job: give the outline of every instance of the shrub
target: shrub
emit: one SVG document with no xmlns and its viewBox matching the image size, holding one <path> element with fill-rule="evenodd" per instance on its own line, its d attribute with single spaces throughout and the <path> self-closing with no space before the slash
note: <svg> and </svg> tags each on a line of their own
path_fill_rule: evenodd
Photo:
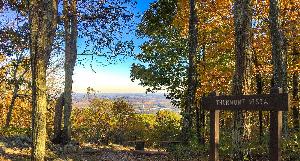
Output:
<svg viewBox="0 0 300 161">
<path fill-rule="evenodd" d="M 179 114 L 171 111 L 163 110 L 157 112 L 154 127 L 154 136 L 156 141 L 171 141 L 178 140 L 178 137 L 180 133 L 180 120 L 181 118 Z"/>
<path fill-rule="evenodd" d="M 88 107 L 82 108 L 76 108 L 74 109 L 72 114 L 73 132 L 73 136 L 76 140 L 81 141 L 96 142 L 100 142 L 108 139 L 109 138 L 109 134 L 112 126 L 112 114 L 111 110 L 113 106 L 113 102 L 111 100 L 105 99 L 93 99 Z"/>
<path fill-rule="evenodd" d="M 167 141 L 176 140 L 180 132 L 180 115 L 174 112 L 168 111 L 160 111 L 155 114 L 136 114 L 131 104 L 122 99 L 113 100 L 96 98 L 91 101 L 89 106 L 84 108 L 75 108 L 72 113 L 73 133 L 73 137 L 80 142 L 91 142 L 108 144 L 110 142 L 119 144 L 123 144 L 127 141 L 141 140 L 145 140 L 147 146 L 151 146 L 154 144 L 159 144 L 159 141 Z"/>
</svg>

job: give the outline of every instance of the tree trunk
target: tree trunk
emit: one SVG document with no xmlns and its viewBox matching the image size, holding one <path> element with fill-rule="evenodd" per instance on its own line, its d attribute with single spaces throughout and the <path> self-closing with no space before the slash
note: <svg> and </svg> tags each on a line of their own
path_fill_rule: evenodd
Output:
<svg viewBox="0 0 300 161">
<path fill-rule="evenodd" d="M 278 4 L 277 0 L 270 0 L 270 8 L 269 12 L 270 30 L 272 47 L 272 53 L 273 73 L 273 77 L 274 87 L 282 87 L 282 59 L 281 40 L 278 21 Z"/>
<path fill-rule="evenodd" d="M 287 53 L 288 43 L 286 38 L 283 32 L 280 32 L 281 43 L 282 47 L 282 61 L 282 85 L 283 93 L 288 93 L 287 73 Z M 283 111 L 282 118 L 283 116 L 282 125 L 283 131 L 283 135 L 286 139 L 288 136 L 288 128 L 289 130 L 288 123 L 288 111 Z"/>
<path fill-rule="evenodd" d="M 53 143 L 58 144 L 62 143 L 62 117 L 64 102 L 64 94 L 63 92 L 57 100 L 55 107 L 54 125 L 54 135 L 52 141 Z"/>
<path fill-rule="evenodd" d="M 45 0 L 41 1 L 36 0 L 32 0 L 29 5 L 30 11 L 29 17 L 30 33 L 30 53 L 31 59 L 32 81 L 32 149 L 31 160 L 36 161 L 43 161 L 45 155 L 46 129 L 47 96 L 46 73 L 47 67 L 50 55 L 55 33 L 56 27 L 57 3 L 56 1 Z"/>
<path fill-rule="evenodd" d="M 15 104 L 15 100 L 16 101 L 19 88 L 19 85 L 15 85 L 12 98 L 11 102 L 9 106 L 9 110 L 7 114 L 5 128 L 8 128 L 10 125 L 11 120 L 12 116 L 13 108 Z"/>
<path fill-rule="evenodd" d="M 187 73 L 188 73 L 187 86 L 187 92 L 185 102 L 185 106 L 183 116 L 183 126 L 182 130 L 183 136 L 183 142 L 184 144 L 188 144 L 190 140 L 191 136 L 192 120 L 192 111 L 195 110 L 196 106 L 195 96 L 197 85 L 197 79 L 196 66 L 195 68 L 196 63 L 196 59 L 197 41 L 196 19 L 195 1 L 194 0 L 190 0 L 190 10 L 189 31 L 189 53 L 188 57 L 189 61 L 189 65 Z"/>
<path fill-rule="evenodd" d="M 197 128 L 197 132 L 198 140 L 199 144 L 205 144 L 205 110 L 199 105 L 198 113 L 199 113 L 197 117 L 198 121 L 199 122 L 197 126 L 200 126 L 198 127 Z M 202 46 L 202 60 L 204 63 L 205 65 L 206 58 L 205 60 L 206 52 L 206 48 L 205 44 L 203 45 Z M 204 64 L 203 69 L 205 72 L 205 66 Z M 201 86 L 201 85 L 199 82 L 199 86 Z M 198 81 L 200 82 L 200 80 Z"/>
<path fill-rule="evenodd" d="M 293 80 L 292 84 L 293 88 L 293 101 L 296 103 L 294 103 L 292 108 L 293 118 L 293 126 L 295 131 L 299 132 L 299 128 L 300 124 L 299 119 L 299 94 L 298 96 L 299 90 L 299 75 L 297 71 L 296 70 L 293 74 Z M 294 63 L 296 61 L 295 57 L 294 59 Z"/>
<path fill-rule="evenodd" d="M 19 64 L 20 62 L 21 64 L 22 59 L 21 57 L 17 59 L 17 63 L 15 67 L 13 77 L 14 83 L 14 87 L 12 99 L 9 106 L 9 110 L 7 114 L 5 128 L 8 128 L 10 125 L 11 120 L 14 106 L 15 104 L 15 102 L 18 96 L 19 87 L 21 82 L 21 78 L 23 78 L 23 77 L 26 73 L 28 69 L 26 68 L 23 73 L 22 73 L 18 79 L 17 80 L 17 75 Z"/>
<path fill-rule="evenodd" d="M 259 72 L 256 76 L 256 81 L 257 91 L 256 93 L 258 94 L 262 94 L 263 92 L 263 84 L 262 77 L 260 73 Z M 259 137 L 261 143 L 263 139 L 263 116 L 262 111 L 259 111 Z"/>
<path fill-rule="evenodd" d="M 255 77 L 256 79 L 256 94 L 263 94 L 263 85 L 262 74 L 257 71 L 257 73 Z M 258 116 L 259 114 L 259 138 L 261 144 L 263 140 L 263 115 L 262 111 L 259 111 Z M 260 65 L 259 64 L 255 53 L 253 53 L 254 55 L 254 64 L 256 69 L 258 69 Z"/>
<path fill-rule="evenodd" d="M 77 10 L 76 8 L 77 4 L 77 0 L 73 0 L 69 1 L 68 0 L 64 0 L 64 12 L 63 10 L 65 17 L 64 21 L 65 33 L 65 79 L 64 100 L 64 119 L 63 138 L 64 144 L 68 143 L 71 139 L 71 121 L 72 101 L 72 85 L 73 81 L 72 78 L 77 56 Z"/>
<path fill-rule="evenodd" d="M 16 76 L 17 78 L 18 65 L 18 63 L 15 67 L 13 75 L 14 82 L 14 86 L 13 95 L 9 106 L 9 110 L 7 114 L 5 128 L 8 128 L 10 124 L 12 116 L 13 106 L 14 108 L 15 100 L 16 100 L 19 88 L 19 81 L 18 83 Z"/>
<path fill-rule="evenodd" d="M 199 104 L 196 106 L 196 112 L 195 110 L 196 114 L 196 117 L 195 115 L 196 118 L 195 117 L 196 124 L 196 130 L 198 141 L 199 145 L 200 144 L 202 143 L 201 138 L 201 130 L 200 115 L 200 108 L 201 108 Z"/>
<path fill-rule="evenodd" d="M 280 87 L 283 88 L 283 92 L 285 93 L 287 92 L 287 88 L 286 63 L 286 57 L 285 57 L 283 48 L 285 47 L 284 44 L 284 36 L 282 32 L 280 32 L 278 18 L 279 11 L 278 4 L 277 0 L 270 0 L 269 18 L 271 39 L 272 49 L 272 53 L 273 73 L 273 87 L 278 88 Z M 288 132 L 287 117 L 287 112 L 284 112 L 283 117 L 283 132 L 284 136 L 287 136 Z"/>
<path fill-rule="evenodd" d="M 233 86 L 232 95 L 239 95 L 248 94 L 250 87 L 250 79 L 249 78 L 251 70 L 251 50 L 250 46 L 251 46 L 250 40 L 251 30 L 251 20 L 252 16 L 251 9 L 250 0 L 235 0 L 234 5 L 233 11 L 234 15 L 235 37 L 235 58 L 236 62 L 235 67 L 235 73 L 233 79 Z M 233 138 L 233 160 L 243 160 L 243 153 L 241 149 L 242 147 L 242 140 L 244 133 L 244 119 L 242 111 L 235 111 L 233 117 L 234 121 Z"/>
</svg>

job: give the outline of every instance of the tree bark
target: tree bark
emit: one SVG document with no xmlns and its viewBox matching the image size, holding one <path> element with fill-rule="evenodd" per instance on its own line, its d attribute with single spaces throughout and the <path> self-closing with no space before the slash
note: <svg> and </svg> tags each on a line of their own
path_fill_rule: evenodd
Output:
<svg viewBox="0 0 300 161">
<path fill-rule="evenodd" d="M 9 106 L 9 110 L 7 114 L 5 128 L 8 128 L 10 124 L 12 116 L 13 108 L 15 103 L 15 99 L 16 100 L 19 88 L 19 81 L 18 83 L 16 76 L 17 78 L 18 64 L 16 64 L 13 75 L 14 85 L 13 95 L 11 101 L 10 105 Z"/>
<path fill-rule="evenodd" d="M 69 1 L 68 0 L 64 0 L 63 4 L 64 6 L 64 12 L 63 10 L 65 17 L 64 21 L 65 33 L 65 79 L 64 100 L 64 117 L 63 138 L 64 144 L 68 143 L 71 139 L 71 122 L 72 100 L 72 85 L 73 81 L 72 78 L 75 65 L 77 56 L 77 32 L 78 34 L 77 27 L 77 0 L 73 0 Z"/>
<path fill-rule="evenodd" d="M 261 71 L 257 71 L 257 73 L 255 77 L 256 79 L 256 94 L 263 94 L 263 85 L 262 74 L 258 72 L 260 72 Z M 262 112 L 264 111 L 259 111 L 258 116 L 259 114 L 259 139 L 262 144 L 263 138 L 263 114 Z M 254 64 L 256 69 L 258 69 L 260 65 L 259 64 L 255 53 L 253 53 L 254 57 Z"/>
<path fill-rule="evenodd" d="M 195 68 L 196 63 L 197 41 L 197 35 L 196 24 L 197 18 L 195 6 L 195 2 L 194 0 L 190 0 L 190 10 L 189 31 L 189 48 L 188 61 L 189 65 L 188 67 L 187 92 L 185 102 L 185 106 L 183 116 L 183 126 L 182 130 L 183 136 L 183 142 L 184 144 L 188 144 L 190 140 L 191 136 L 192 120 L 192 111 L 195 110 L 196 106 L 195 96 L 197 85 L 197 79 L 196 66 Z"/>
<path fill-rule="evenodd" d="M 255 93 L 260 94 L 264 93 L 262 92 L 263 90 L 263 83 L 261 74 L 257 74 L 256 77 L 257 88 L 257 92 Z M 259 131 L 260 141 L 262 144 L 263 136 L 263 115 L 262 111 L 259 111 Z"/>
<path fill-rule="evenodd" d="M 58 144 L 62 143 L 62 121 L 64 101 L 64 93 L 62 93 L 58 99 L 57 99 L 55 107 L 54 124 L 54 133 L 52 141 L 53 143 Z"/>
<path fill-rule="evenodd" d="M 196 120 L 197 127 L 196 131 L 197 130 L 198 143 L 201 144 L 205 144 L 205 111 L 199 104 L 198 107 L 199 107 L 198 112 L 196 110 L 196 115 L 199 115 L 197 116 L 196 116 L 198 120 Z M 206 47 L 204 43 L 202 46 L 202 60 L 204 63 L 205 65 L 206 58 L 205 60 L 206 52 Z M 199 88 L 201 86 L 200 81 L 201 81 L 200 79 L 198 84 Z M 203 69 L 205 72 L 205 66 L 204 64 Z M 198 113 L 200 114 L 197 114 Z"/>
<path fill-rule="evenodd" d="M 21 56 L 20 58 L 17 58 L 17 63 L 14 70 L 13 77 L 14 86 L 13 95 L 9 106 L 9 110 L 7 114 L 5 128 L 7 128 L 11 125 L 10 124 L 12 117 L 13 110 L 15 103 L 16 100 L 18 96 L 19 87 L 21 82 L 21 78 L 23 78 L 23 77 L 26 73 L 27 72 L 27 68 L 23 70 L 25 71 L 20 75 L 18 79 L 17 78 L 17 73 L 19 68 L 19 64 L 20 64 L 22 60 Z"/>
<path fill-rule="evenodd" d="M 282 56 L 282 85 L 283 93 L 288 93 L 287 73 L 287 51 L 288 43 L 286 38 L 283 32 L 284 31 L 280 32 L 281 44 L 282 52 L 281 50 Z M 283 121 L 282 119 L 283 136 L 286 138 L 288 137 L 288 128 L 289 130 L 288 123 L 288 111 L 283 111 L 282 116 Z"/>
<path fill-rule="evenodd" d="M 287 69 L 286 61 L 286 57 L 284 54 L 285 50 L 284 49 L 287 45 L 284 39 L 284 37 L 283 32 L 280 31 L 279 26 L 280 26 L 278 21 L 279 12 L 278 1 L 276 0 L 270 0 L 269 19 L 270 32 L 272 48 L 272 53 L 273 73 L 273 87 L 276 88 L 283 88 L 283 92 L 286 93 L 287 91 L 287 82 L 286 67 Z M 283 112 L 283 135 L 286 136 L 288 135 L 288 127 L 287 116 L 287 112 Z"/>
<path fill-rule="evenodd" d="M 270 0 L 269 20 L 270 26 L 271 41 L 272 45 L 272 53 L 273 73 L 273 83 L 274 87 L 279 88 L 277 87 L 282 87 L 282 59 L 281 40 L 282 42 L 280 35 L 278 19 L 278 4 L 277 0 Z"/>
<path fill-rule="evenodd" d="M 47 67 L 49 60 L 55 33 L 56 29 L 57 2 L 58 1 L 52 0 L 32 0 L 29 4 L 29 13 L 30 37 L 30 55 L 31 59 L 32 81 L 32 149 L 31 160 L 36 161 L 43 161 L 45 155 L 46 129 L 47 96 L 46 73 Z"/>
<path fill-rule="evenodd" d="M 200 115 L 200 107 L 201 109 L 200 105 L 197 105 L 195 110 L 196 114 L 195 118 L 196 124 L 196 131 L 198 143 L 200 144 L 202 143 L 201 130 Z"/>
<path fill-rule="evenodd" d="M 235 73 L 233 79 L 233 86 L 232 95 L 240 95 L 247 94 L 250 89 L 250 79 L 249 78 L 251 70 L 251 45 L 250 41 L 251 29 L 251 22 L 252 14 L 251 9 L 250 0 L 235 0 L 234 5 L 233 11 L 234 15 L 235 37 L 235 58 L 236 62 L 235 67 Z M 234 121 L 233 136 L 233 160 L 243 160 L 243 153 L 241 149 L 242 147 L 242 140 L 244 133 L 244 119 L 242 111 L 235 111 L 233 117 Z"/>
<path fill-rule="evenodd" d="M 298 108 L 299 104 L 299 76 L 298 71 L 296 71 L 293 73 L 292 84 L 293 90 L 292 94 L 294 103 L 292 108 L 293 118 L 293 126 L 295 131 L 299 132 L 300 129 L 299 128 L 300 124 L 299 119 L 299 106 Z M 296 56 L 295 54 L 293 61 L 296 62 L 297 60 Z"/>
</svg>

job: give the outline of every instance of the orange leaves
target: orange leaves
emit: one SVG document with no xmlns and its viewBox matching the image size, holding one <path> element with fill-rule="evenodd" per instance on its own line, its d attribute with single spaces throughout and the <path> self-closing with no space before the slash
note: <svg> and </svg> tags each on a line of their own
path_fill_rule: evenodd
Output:
<svg viewBox="0 0 300 161">
<path fill-rule="evenodd" d="M 261 65 L 254 68 L 254 73 L 252 74 L 258 74 L 259 73 L 264 75 L 272 73 L 273 68 L 272 65 Z"/>
<path fill-rule="evenodd" d="M 284 0 L 286 1 L 281 1 L 280 5 L 280 9 L 281 27 L 285 35 L 287 45 L 288 67 L 288 73 L 291 74 L 295 72 L 299 72 L 300 57 L 298 53 L 300 53 L 300 18 L 299 20 L 300 9 L 299 11 L 300 1 L 298 0 Z"/>
<path fill-rule="evenodd" d="M 212 1 L 202 0 L 197 0 L 198 34 L 200 59 L 204 59 L 199 62 L 198 66 L 199 78 L 201 86 L 198 90 L 198 94 L 202 94 L 214 90 L 219 90 L 227 92 L 231 89 L 230 84 L 234 67 L 234 31 L 232 9 L 232 1 L 228 0 L 216 0 Z M 262 74 L 266 79 L 270 79 L 273 71 L 272 64 L 271 47 L 269 27 L 269 1 L 254 0 L 252 3 L 253 10 L 252 23 L 252 44 L 253 73 L 252 71 L 253 76 L 258 73 Z M 300 56 L 296 57 L 292 55 L 300 52 L 300 24 L 299 13 L 300 0 L 285 0 L 280 2 L 280 16 L 281 28 L 285 37 L 287 40 L 287 46 L 288 74 L 295 72 L 299 72 Z M 180 11 L 181 14 L 177 16 L 185 15 L 186 20 L 181 22 L 182 23 L 188 24 L 188 11 Z M 185 4 L 185 7 L 188 6 L 188 1 L 181 0 L 180 5 Z M 205 48 L 202 53 L 203 47 Z M 254 82 L 256 80 L 250 80 Z M 268 82 L 271 80 L 265 80 Z"/>
<path fill-rule="evenodd" d="M 23 128 L 29 128 L 31 125 L 31 104 L 30 100 L 18 98 L 15 103 L 13 111 L 12 116 L 11 126 L 15 126 Z M 5 123 L 6 116 L 8 112 L 8 108 L 11 101 L 12 93 L 13 92 L 8 92 L 10 93 L 6 93 L 6 97 L 3 97 L 5 98 L 1 100 L 0 105 L 4 107 L 1 108 L 1 119 L 0 126 L 3 127 Z"/>
</svg>

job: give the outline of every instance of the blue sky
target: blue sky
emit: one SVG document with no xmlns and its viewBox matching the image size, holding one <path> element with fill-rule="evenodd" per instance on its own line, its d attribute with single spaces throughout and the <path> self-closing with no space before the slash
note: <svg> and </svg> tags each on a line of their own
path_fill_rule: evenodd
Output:
<svg viewBox="0 0 300 161">
<path fill-rule="evenodd" d="M 94 66 L 92 71 L 88 64 L 84 67 L 78 64 L 76 65 L 73 77 L 74 82 L 73 85 L 73 91 L 76 92 L 84 93 L 88 87 L 92 87 L 95 90 L 101 93 L 144 93 L 146 88 L 139 86 L 137 81 L 135 82 L 131 82 L 130 77 L 130 68 L 132 63 L 137 62 L 132 58 L 128 58 L 123 62 L 106 66 Z M 142 13 L 149 8 L 150 3 L 155 1 L 153 0 L 137 0 L 137 5 L 134 13 Z M 134 32 L 130 37 L 134 37 L 133 38 L 135 45 L 135 52 L 137 53 L 140 51 L 138 46 L 144 41 L 139 39 L 137 39 Z M 79 48 L 80 51 L 80 45 Z"/>
<path fill-rule="evenodd" d="M 101 93 L 145 93 L 145 88 L 138 85 L 138 81 L 134 82 L 131 82 L 130 75 L 130 68 L 133 62 L 138 62 L 132 58 L 126 58 L 123 62 L 107 66 L 100 66 L 93 62 L 93 71 L 89 66 L 90 62 L 86 61 L 85 67 L 79 64 L 77 64 L 74 71 L 73 80 L 73 92 L 85 93 L 88 87 L 92 87 L 95 90 Z M 9 10 L 5 10 L 4 12 L 0 11 L 0 26 L 4 24 L 7 25 L 16 25 L 13 20 L 16 16 L 15 12 Z M 136 8 L 134 11 L 135 14 L 139 13 L 143 15 L 143 12 L 149 8 L 150 3 L 154 2 L 156 0 L 136 0 L 137 2 Z M 139 46 L 144 40 L 136 38 L 135 33 L 131 33 L 126 39 L 131 38 L 133 39 L 135 47 L 134 52 L 139 53 L 140 51 Z M 83 46 L 80 45 L 82 40 L 79 39 L 78 44 L 78 49 L 79 53 L 83 50 Z M 134 20 L 138 23 L 141 20 L 139 19 Z"/>
</svg>

